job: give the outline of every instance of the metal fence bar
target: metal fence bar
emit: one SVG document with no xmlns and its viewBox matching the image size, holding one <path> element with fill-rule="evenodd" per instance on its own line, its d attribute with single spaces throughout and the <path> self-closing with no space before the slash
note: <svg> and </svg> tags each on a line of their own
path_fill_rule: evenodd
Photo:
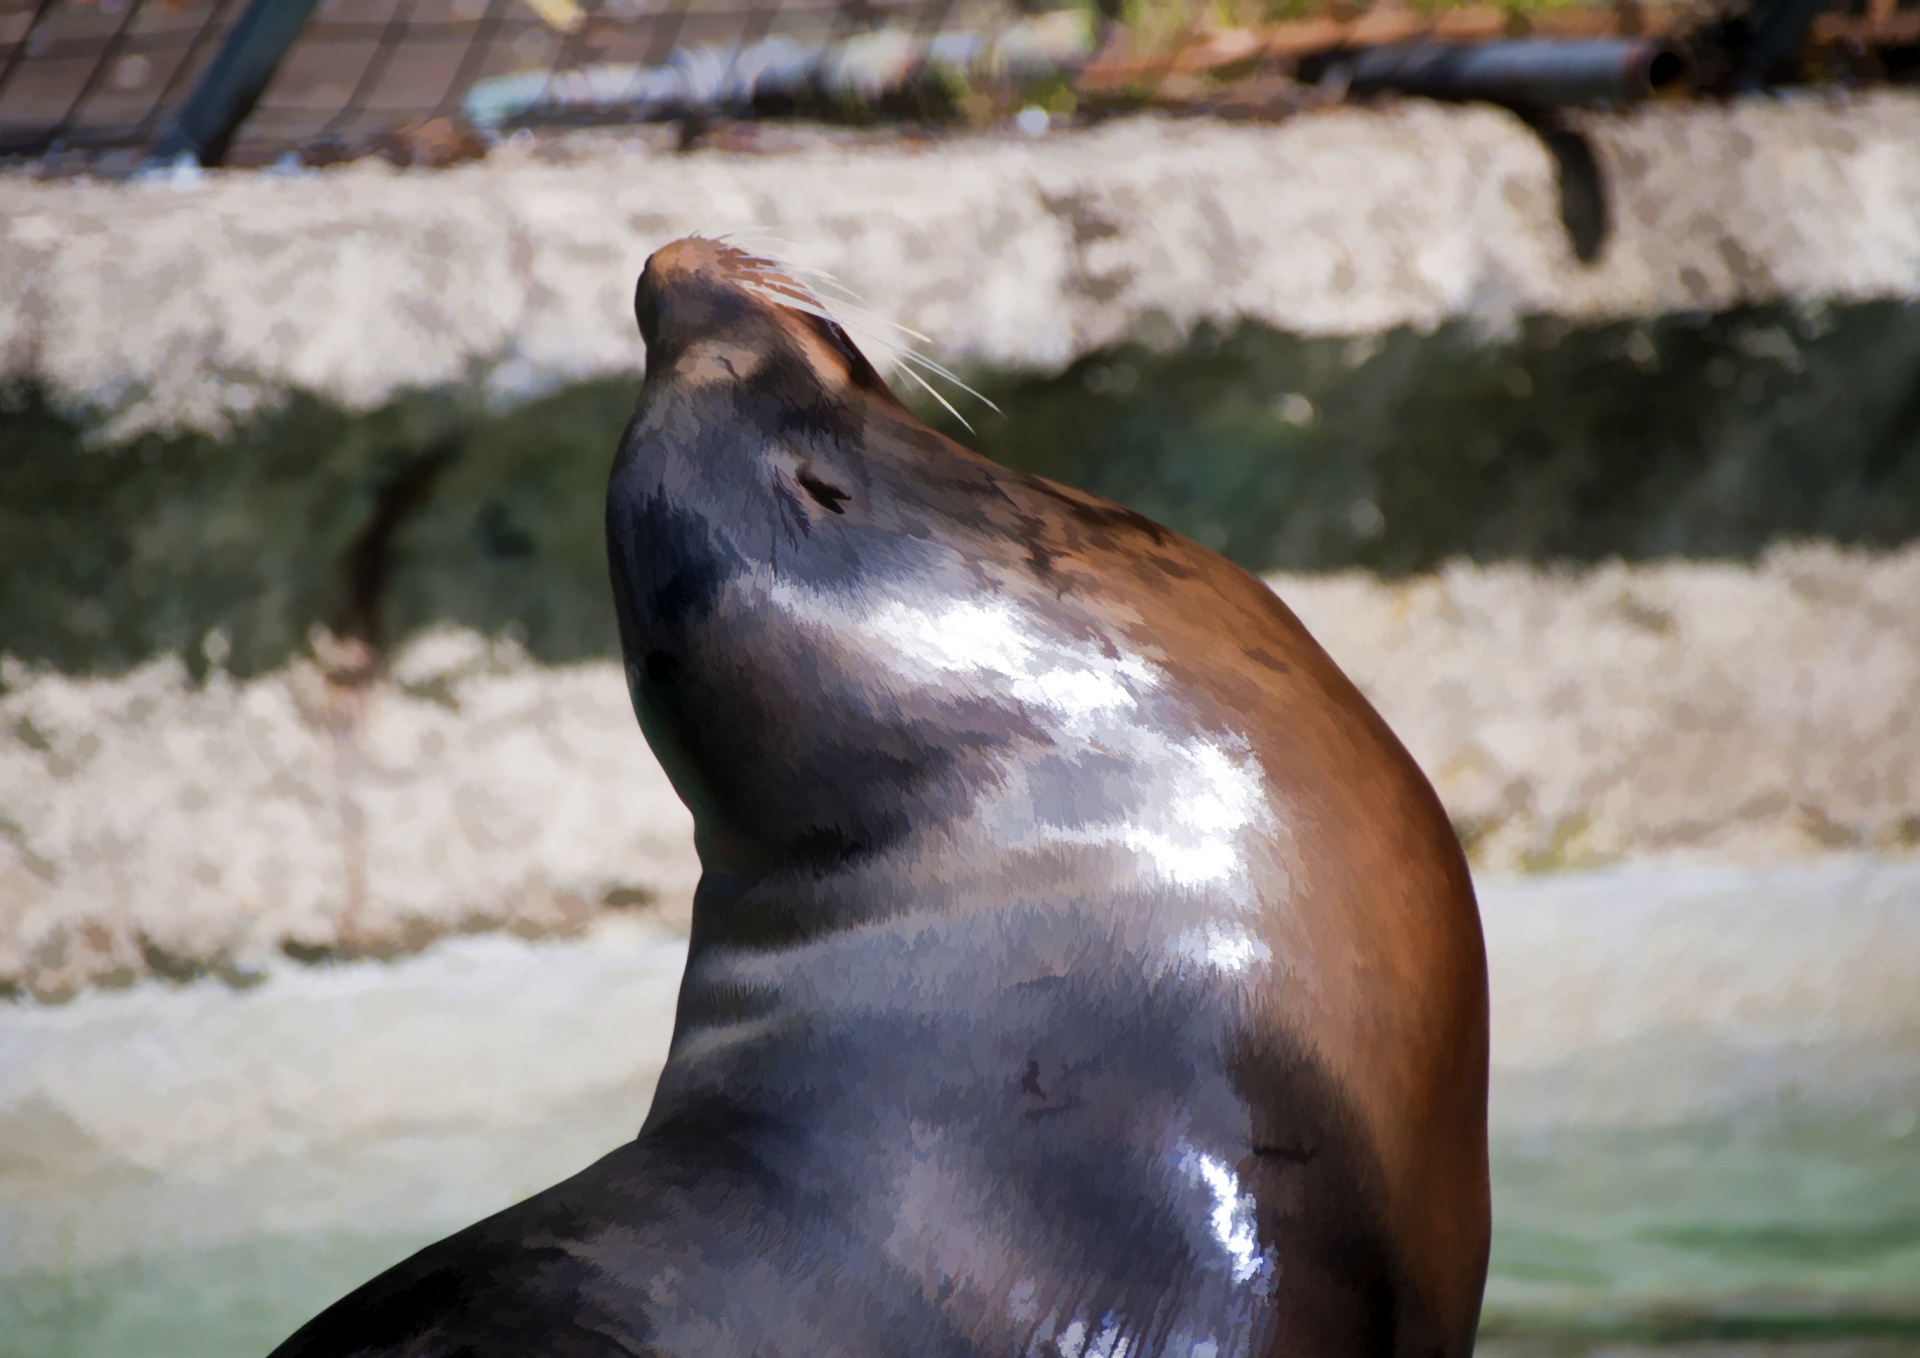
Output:
<svg viewBox="0 0 1920 1358">
<path fill-rule="evenodd" d="M 919 36 L 928 44 L 916 67 L 911 84 L 922 80 L 932 59 L 933 40 L 937 38 L 958 0 L 935 0 L 935 3 L 925 6 L 921 12 L 922 22 L 919 26 Z"/>
<path fill-rule="evenodd" d="M 488 0 L 487 8 L 476 25 L 454 75 L 434 108 L 435 115 L 447 114 L 458 110 L 460 96 L 473 81 L 504 18 L 504 10 L 513 0 Z"/>
<path fill-rule="evenodd" d="M 600 0 L 586 0 L 581 21 L 570 31 L 562 34 L 561 39 L 556 45 L 555 53 L 547 74 L 547 87 L 550 92 L 554 79 L 564 70 L 568 69 L 572 61 L 585 45 L 585 41 L 601 11 Z"/>
<path fill-rule="evenodd" d="M 22 61 L 42 21 L 53 7 L 55 0 L 40 0 L 25 30 L 9 52 L 4 64 L 0 66 L 0 95 L 4 92 Z"/>
<path fill-rule="evenodd" d="M 666 61 L 672 52 L 690 10 L 692 0 L 676 0 L 674 7 L 655 27 L 646 54 L 645 64 L 658 65 Z"/>
<path fill-rule="evenodd" d="M 1751 40 L 1735 82 L 1737 88 L 1744 92 L 1756 92 L 1764 88 L 1769 71 L 1800 44 L 1818 14 L 1829 6 L 1832 0 L 1775 0 L 1760 13 Z"/>
<path fill-rule="evenodd" d="M 233 0 L 216 0 L 213 8 L 204 22 L 196 28 L 184 52 L 132 134 L 134 140 L 143 140 L 151 134 L 155 125 L 167 110 L 175 94 L 193 73 L 196 60 L 225 17 Z"/>
<path fill-rule="evenodd" d="M 233 137 L 266 88 L 315 5 L 316 0 L 252 0 L 166 134 L 153 149 L 151 159 L 165 162 L 187 153 L 204 165 L 215 165 L 223 160 Z"/>
<path fill-rule="evenodd" d="M 778 9 L 777 0 L 761 0 L 749 12 L 743 33 L 734 46 L 721 85 L 723 89 L 731 78 L 741 56 L 748 47 L 766 37 L 777 17 Z M 689 109 L 689 118 L 698 121 L 693 111 Z"/>
<path fill-rule="evenodd" d="M 120 22 L 101 49 L 99 56 L 82 85 L 56 124 L 44 137 L 43 145 L 50 148 L 60 144 L 96 91 L 107 69 L 114 61 L 129 29 L 143 9 L 144 0 L 131 0 Z"/>
<path fill-rule="evenodd" d="M 411 17 L 415 8 L 415 0 L 399 0 L 361 74 L 338 111 L 319 129 L 322 137 L 331 135 L 358 114 L 366 99 L 391 62 L 393 53 L 406 38 Z"/>
</svg>

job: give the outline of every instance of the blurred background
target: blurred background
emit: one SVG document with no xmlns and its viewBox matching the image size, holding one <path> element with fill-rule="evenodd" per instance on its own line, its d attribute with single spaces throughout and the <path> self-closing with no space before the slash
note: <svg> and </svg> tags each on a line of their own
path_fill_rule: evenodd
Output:
<svg viewBox="0 0 1920 1358">
<path fill-rule="evenodd" d="M 10 1358 L 244 1358 L 407 1252 L 580 1168 L 639 1126 L 669 1033 L 696 866 L 688 822 L 635 727 L 619 670 L 600 528 L 603 482 L 643 371 L 630 290 L 648 252 L 685 232 L 722 232 L 841 280 L 846 318 L 916 410 L 987 455 L 1120 499 L 1265 575 L 1387 716 L 1436 784 L 1475 868 L 1492 958 L 1496 1231 L 1482 1352 L 1855 1358 L 1920 1352 L 1920 88 L 1920 7 L 1909 0 L 1452 4 L 701 0 L 0 0 L 0 1353 Z M 902 381 L 890 322 L 912 328 L 991 403 Z"/>
</svg>

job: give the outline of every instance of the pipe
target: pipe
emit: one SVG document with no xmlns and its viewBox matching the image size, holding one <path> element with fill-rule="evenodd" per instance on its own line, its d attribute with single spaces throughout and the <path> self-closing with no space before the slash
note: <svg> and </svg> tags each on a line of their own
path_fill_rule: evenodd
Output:
<svg viewBox="0 0 1920 1358">
<path fill-rule="evenodd" d="M 1076 69 L 1091 53 L 1091 32 L 1079 11 L 1058 11 L 987 32 L 964 30 L 925 35 L 900 27 L 885 27 L 829 43 L 802 43 L 779 36 L 740 45 L 698 45 L 675 48 L 662 64 L 600 63 L 554 73 L 539 71 L 508 74 L 477 81 L 463 96 L 463 113 L 476 127 L 491 129 L 513 121 L 565 116 L 630 120 L 682 116 L 689 112 L 747 111 L 817 98 L 830 102 L 850 99 L 866 103 L 909 90 L 935 70 L 953 70 L 981 78 L 1034 79 Z"/>
<path fill-rule="evenodd" d="M 1758 15 L 1749 44 L 1741 56 L 1734 87 L 1742 93 L 1754 93 L 1764 88 L 1770 72 L 1802 44 L 1814 19 L 1829 6 L 1829 0 L 1775 0 Z"/>
<path fill-rule="evenodd" d="M 315 7 L 316 0 L 252 0 L 169 128 L 149 154 L 148 164 L 170 164 L 183 153 L 205 167 L 222 163 L 233 137 L 267 87 Z"/>
<path fill-rule="evenodd" d="M 1593 103 L 1630 104 L 1674 88 L 1690 76 L 1690 63 L 1683 49 L 1668 40 L 1652 37 L 1620 37 L 1576 40 L 1522 39 L 1470 45 L 1440 42 L 1419 42 L 1374 48 L 1359 53 L 1351 60 L 1349 89 L 1357 94 L 1392 91 L 1414 96 L 1453 101 L 1479 100 L 1527 110 Z"/>
</svg>

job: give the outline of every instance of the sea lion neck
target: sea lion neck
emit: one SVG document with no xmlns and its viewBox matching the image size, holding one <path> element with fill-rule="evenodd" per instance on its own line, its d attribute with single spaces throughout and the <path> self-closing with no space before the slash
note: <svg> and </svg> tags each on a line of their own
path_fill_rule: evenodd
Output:
<svg viewBox="0 0 1920 1358">
<path fill-rule="evenodd" d="M 607 531 L 614 593 L 630 689 L 643 730 L 693 817 L 710 900 L 771 877 L 801 883 L 880 855 L 942 819 L 927 799 L 954 783 L 957 753 L 934 714 L 907 714 L 915 702 L 878 657 L 862 654 L 861 621 L 869 607 L 923 600 L 942 591 L 937 578 L 964 566 L 965 551 L 929 537 L 927 506 L 907 469 L 968 462 L 910 416 L 816 300 L 777 267 L 722 243 L 690 238 L 650 258 L 636 292 L 636 312 L 650 352 L 643 398 L 609 480 Z"/>
<path fill-rule="evenodd" d="M 609 559 L 630 689 L 643 731 L 693 816 L 707 878 L 695 913 L 698 940 L 763 945 L 856 930 L 881 918 L 999 909 L 1032 877 L 1072 860 L 1082 881 L 1164 881 L 1180 903 L 1154 913 L 1145 932 L 1202 929 L 1252 873 L 1261 838 L 1263 769 L 1221 702 L 1182 680 L 1139 609 L 1195 575 L 1194 546 L 1124 510 L 996 466 L 929 430 L 898 405 L 820 375 L 820 362 L 799 347 L 820 320 L 757 291 L 766 274 L 703 240 L 671 245 L 647 265 L 639 309 L 652 341 L 647 391 L 609 481 Z M 1138 599 L 1109 588 L 1111 569 L 1142 580 Z M 1220 561 L 1231 590 L 1265 591 Z"/>
</svg>

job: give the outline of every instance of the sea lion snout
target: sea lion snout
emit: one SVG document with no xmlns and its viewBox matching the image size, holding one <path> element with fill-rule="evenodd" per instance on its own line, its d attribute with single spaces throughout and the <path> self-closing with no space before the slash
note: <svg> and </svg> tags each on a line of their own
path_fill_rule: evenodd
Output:
<svg viewBox="0 0 1920 1358">
<path fill-rule="evenodd" d="M 634 307 L 639 329 L 651 355 L 659 357 L 682 350 L 695 337 L 733 330 L 768 308 L 744 286 L 736 256 L 745 259 L 744 252 L 716 241 L 692 237 L 678 240 L 654 252 L 646 262 L 636 286 Z"/>
<path fill-rule="evenodd" d="M 778 355 L 797 365 L 816 387 L 832 393 L 853 385 L 892 403 L 892 393 L 817 296 L 786 267 L 724 241 L 695 236 L 680 239 L 658 249 L 647 261 L 636 286 L 635 313 L 651 367 L 672 367 L 693 347 L 724 343 L 733 351 L 719 368 L 741 376 L 761 368 L 761 356 Z M 752 357 L 742 364 L 743 349 Z"/>
</svg>

